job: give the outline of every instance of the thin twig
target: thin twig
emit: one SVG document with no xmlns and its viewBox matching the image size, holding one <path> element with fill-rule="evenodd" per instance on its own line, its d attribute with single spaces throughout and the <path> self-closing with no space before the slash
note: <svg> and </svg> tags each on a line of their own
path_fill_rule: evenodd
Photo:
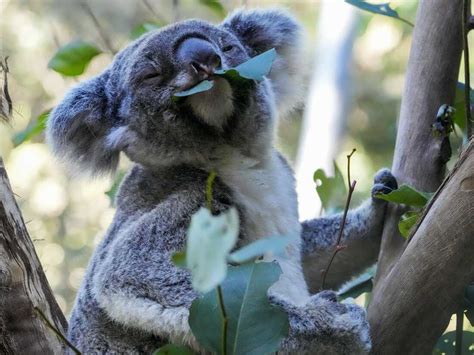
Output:
<svg viewBox="0 0 474 355">
<path fill-rule="evenodd" d="M 153 16 L 155 18 L 161 22 L 166 23 L 166 22 L 163 17 L 159 15 L 153 7 L 148 0 L 142 0 L 143 5 L 144 5 Z"/>
<path fill-rule="evenodd" d="M 223 319 L 222 340 L 222 354 L 225 355 L 227 354 L 227 335 L 228 321 L 227 314 L 224 303 L 222 289 L 220 285 L 218 285 L 217 288 L 217 292 L 219 305 L 221 313 L 221 315 Z"/>
<path fill-rule="evenodd" d="M 40 317 L 47 327 L 55 333 L 73 352 L 78 355 L 81 355 L 81 352 L 63 335 L 48 319 L 45 315 L 39 308 L 35 306 L 34 309 L 37 314 L 41 316 Z"/>
<path fill-rule="evenodd" d="M 89 15 L 93 22 L 99 34 L 108 50 L 114 55 L 118 52 L 117 51 L 112 44 L 112 43 L 109 37 L 105 31 L 90 7 L 86 0 L 82 0 L 80 4 L 84 11 Z"/>
<path fill-rule="evenodd" d="M 173 17 L 175 22 L 179 21 L 180 16 L 179 9 L 179 0 L 173 0 Z"/>
<path fill-rule="evenodd" d="M 348 212 L 352 196 L 355 189 L 356 182 L 355 180 L 351 182 L 350 171 L 350 160 L 356 149 L 353 149 L 351 153 L 347 157 L 348 162 L 347 164 L 347 168 L 348 186 L 349 188 L 345 206 L 342 220 L 335 248 L 333 254 L 332 254 L 327 266 L 322 273 L 322 281 L 321 288 L 323 289 L 325 288 L 326 278 L 329 270 L 338 252 L 344 249 L 346 245 L 341 245 L 342 238 L 344 229 L 346 222 Z"/>
<path fill-rule="evenodd" d="M 456 324 L 455 351 L 455 355 L 462 355 L 463 334 L 463 323 L 464 313 L 463 309 L 461 309 L 456 312 Z"/>
<path fill-rule="evenodd" d="M 471 113 L 470 90 L 471 92 L 470 83 L 469 53 L 469 49 L 468 36 L 469 28 L 468 23 L 471 17 L 471 13 L 470 8 L 471 4 L 471 0 L 464 0 L 463 15 L 463 33 L 464 55 L 464 62 L 465 90 L 465 102 L 466 124 L 466 134 L 467 138 L 466 141 L 468 141 L 472 135 L 472 120 Z"/>
</svg>

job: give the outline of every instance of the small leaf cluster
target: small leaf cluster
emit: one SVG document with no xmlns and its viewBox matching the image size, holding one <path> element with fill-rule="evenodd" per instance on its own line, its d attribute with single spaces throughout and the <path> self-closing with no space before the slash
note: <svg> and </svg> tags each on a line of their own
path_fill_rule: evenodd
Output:
<svg viewBox="0 0 474 355">
<path fill-rule="evenodd" d="M 403 214 L 400 219 L 398 226 L 401 235 L 408 239 L 411 230 L 418 220 L 421 214 L 421 208 L 425 206 L 432 196 L 433 193 L 421 192 L 410 186 L 403 183 L 398 189 L 394 190 L 387 194 L 376 194 L 375 197 L 386 201 L 409 206 L 415 208 Z"/>
</svg>

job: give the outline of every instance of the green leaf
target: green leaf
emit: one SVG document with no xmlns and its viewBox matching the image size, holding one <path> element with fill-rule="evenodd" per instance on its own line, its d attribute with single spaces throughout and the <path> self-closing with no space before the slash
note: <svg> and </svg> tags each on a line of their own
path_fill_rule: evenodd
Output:
<svg viewBox="0 0 474 355">
<path fill-rule="evenodd" d="M 239 232 L 239 222 L 238 213 L 235 208 L 231 208 L 217 216 L 213 216 L 209 210 L 205 208 L 200 208 L 192 217 L 191 223 L 187 234 L 186 257 L 186 266 L 191 270 L 193 288 L 200 292 L 207 292 L 211 290 L 224 280 L 227 270 L 227 258 L 229 253 L 236 243 Z"/>
<path fill-rule="evenodd" d="M 180 252 L 176 252 L 172 255 L 171 259 L 174 265 L 181 268 L 186 268 L 186 252 L 182 251 L 178 251 Z"/>
<path fill-rule="evenodd" d="M 456 331 L 452 331 L 446 333 L 441 336 L 434 348 L 433 355 L 450 354 L 455 354 L 455 345 Z M 463 331 L 462 355 L 472 355 L 474 351 L 474 333 L 469 331 Z"/>
<path fill-rule="evenodd" d="M 454 104 L 455 112 L 453 116 L 453 120 L 456 125 L 460 128 L 462 132 L 466 132 L 466 122 L 465 99 L 465 87 L 464 83 L 458 82 L 457 84 Z M 471 105 L 474 105 L 474 90 L 471 89 L 470 96 Z"/>
<path fill-rule="evenodd" d="M 409 235 L 412 228 L 416 223 L 417 222 L 421 212 L 417 211 L 408 211 L 401 216 L 399 221 L 398 226 L 400 233 L 403 237 L 408 238 Z"/>
<path fill-rule="evenodd" d="M 217 15 L 222 18 L 225 17 L 226 13 L 226 12 L 223 6 L 220 1 L 216 0 L 199 0 L 199 1 L 202 5 L 206 6 L 210 9 Z"/>
<path fill-rule="evenodd" d="M 373 279 L 375 276 L 376 267 L 370 267 L 366 272 L 344 284 L 338 291 L 338 295 L 341 299 L 352 298 L 356 298 L 363 293 L 371 291 L 373 286 Z"/>
<path fill-rule="evenodd" d="M 262 262 L 229 267 L 228 276 L 221 285 L 224 303 L 228 321 L 227 326 L 227 338 L 226 349 L 227 354 L 243 354 L 256 355 L 272 353 L 278 350 L 281 342 L 288 333 L 289 325 L 286 313 L 277 307 L 270 304 L 267 294 L 269 287 L 277 281 L 281 273 L 280 267 L 275 263 L 267 263 Z M 210 351 L 222 354 L 223 337 L 222 332 L 224 321 L 220 313 L 217 292 L 213 290 L 194 301 L 190 309 L 189 324 L 193 333 L 200 344 Z"/>
<path fill-rule="evenodd" d="M 255 80 L 259 81 L 263 80 L 264 76 L 268 74 L 275 59 L 277 54 L 275 49 L 271 49 L 250 59 L 234 68 L 223 70 L 219 70 L 215 72 L 215 75 L 228 78 L 229 80 L 241 78 L 249 80 Z M 211 89 L 213 86 L 213 81 L 209 80 L 205 80 L 188 90 L 176 93 L 173 97 L 183 97 L 188 96 Z"/>
<path fill-rule="evenodd" d="M 290 237 L 280 236 L 267 237 L 269 238 L 260 239 L 250 244 L 245 246 L 229 255 L 228 260 L 233 263 L 239 263 L 239 264 L 247 262 L 266 254 L 278 255 L 284 252 L 286 247 L 294 238 Z"/>
<path fill-rule="evenodd" d="M 417 207 L 423 207 L 428 201 L 432 195 L 431 193 L 421 192 L 410 186 L 403 183 L 398 189 L 394 190 L 387 194 L 376 194 L 375 197 L 381 199 L 391 202 L 401 204 Z"/>
<path fill-rule="evenodd" d="M 154 22 L 146 22 L 138 25 L 133 28 L 131 32 L 131 38 L 134 39 L 138 38 L 144 34 L 151 31 L 158 29 L 162 27 L 162 24 L 161 24 Z"/>
<path fill-rule="evenodd" d="M 405 19 L 400 17 L 396 11 L 390 7 L 390 3 L 376 4 L 372 4 L 362 0 L 345 0 L 345 2 L 350 4 L 363 10 L 373 13 L 397 19 L 413 27 L 414 25 L 409 21 Z"/>
<path fill-rule="evenodd" d="M 336 163 L 334 161 L 334 177 L 327 177 L 326 173 L 321 169 L 316 170 L 313 176 L 313 179 L 316 184 L 316 190 L 320 198 L 324 210 L 329 213 L 342 209 L 346 195 L 347 187 L 341 172 Z"/>
<path fill-rule="evenodd" d="M 180 92 L 174 94 L 175 97 L 183 97 L 192 95 L 201 92 L 206 91 L 212 88 L 214 84 L 214 82 L 209 80 L 204 80 L 195 86 L 188 90 L 187 90 Z"/>
<path fill-rule="evenodd" d="M 44 131 L 51 109 L 50 109 L 41 113 L 36 119 L 29 123 L 27 127 L 23 130 L 17 133 L 13 137 L 13 143 L 15 147 L 16 147 L 40 134 Z"/>
<path fill-rule="evenodd" d="M 277 51 L 273 48 L 261 54 L 256 56 L 232 69 L 224 70 L 217 71 L 216 74 L 224 76 L 229 75 L 232 77 L 239 76 L 246 79 L 259 81 L 263 80 L 264 76 L 268 75 L 270 71 L 274 61 L 277 56 Z"/>
<path fill-rule="evenodd" d="M 194 353 L 188 348 L 184 346 L 181 346 L 172 344 L 168 344 L 156 350 L 153 354 L 154 355 L 193 355 Z"/>
<path fill-rule="evenodd" d="M 109 198 L 111 206 L 114 206 L 115 200 L 115 198 L 121 183 L 127 173 L 124 171 L 119 171 L 116 175 L 112 185 L 109 190 L 104 193 L 109 197 Z"/>
<path fill-rule="evenodd" d="M 81 40 L 75 40 L 60 48 L 57 51 L 48 63 L 48 67 L 66 76 L 77 76 L 83 73 L 93 58 L 101 53 L 101 50 L 94 45 Z"/>
</svg>

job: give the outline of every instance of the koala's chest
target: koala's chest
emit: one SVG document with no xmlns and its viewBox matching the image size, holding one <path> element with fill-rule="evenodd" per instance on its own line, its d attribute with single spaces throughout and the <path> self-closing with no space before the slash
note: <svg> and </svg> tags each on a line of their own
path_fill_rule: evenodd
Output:
<svg viewBox="0 0 474 355">
<path fill-rule="evenodd" d="M 245 164 L 235 165 L 223 170 L 221 174 L 222 178 L 232 191 L 235 202 L 243 212 L 245 234 L 249 242 L 264 237 L 282 235 L 300 237 L 300 224 L 298 220 L 296 195 L 294 189 L 294 183 L 291 170 L 276 156 L 269 161 L 262 165 L 249 166 Z"/>
</svg>

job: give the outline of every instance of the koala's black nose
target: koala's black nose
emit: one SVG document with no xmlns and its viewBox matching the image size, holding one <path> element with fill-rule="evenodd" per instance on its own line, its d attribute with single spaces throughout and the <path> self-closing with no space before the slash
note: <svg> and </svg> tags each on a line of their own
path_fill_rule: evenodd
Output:
<svg viewBox="0 0 474 355">
<path fill-rule="evenodd" d="M 221 59 L 209 42 L 200 38 L 189 38 L 182 42 L 177 51 L 178 58 L 187 65 L 190 65 L 196 72 L 203 74 L 212 75 L 216 69 L 221 66 Z"/>
</svg>

